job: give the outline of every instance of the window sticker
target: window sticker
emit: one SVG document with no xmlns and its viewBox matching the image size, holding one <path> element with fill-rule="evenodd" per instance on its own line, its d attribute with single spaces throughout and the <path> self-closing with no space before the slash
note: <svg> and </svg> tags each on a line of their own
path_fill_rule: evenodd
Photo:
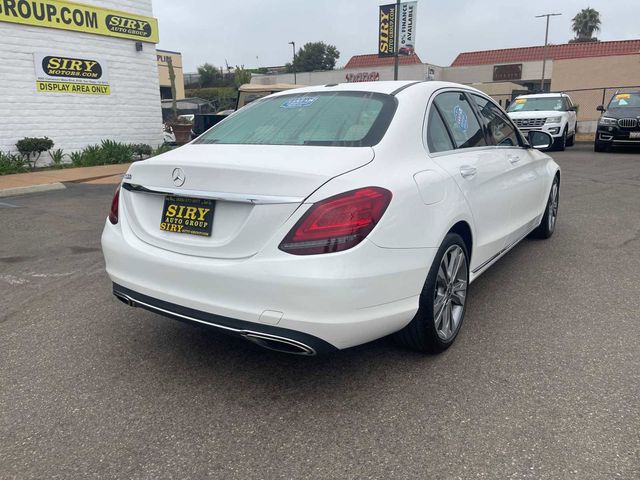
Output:
<svg viewBox="0 0 640 480">
<path fill-rule="evenodd" d="M 527 102 L 527 99 L 521 98 L 523 99 L 516 99 L 515 102 L 517 104 L 523 104 Z"/>
<path fill-rule="evenodd" d="M 304 108 L 311 106 L 319 97 L 310 97 L 304 96 L 302 97 L 298 97 L 286 100 L 280 107 L 281 108 L 291 109 Z"/>
<path fill-rule="evenodd" d="M 627 99 L 631 98 L 631 95 L 629 94 L 618 94 L 617 96 L 616 94 L 616 99 Z"/>
<path fill-rule="evenodd" d="M 458 105 L 456 105 L 453 110 L 454 117 L 454 121 L 463 132 L 466 132 L 468 128 L 468 118 L 466 112 Z"/>
<path fill-rule="evenodd" d="M 618 102 L 619 107 L 620 105 L 625 106 L 623 105 L 628 105 L 628 102 L 627 101 L 623 99 L 619 99 Z"/>
</svg>

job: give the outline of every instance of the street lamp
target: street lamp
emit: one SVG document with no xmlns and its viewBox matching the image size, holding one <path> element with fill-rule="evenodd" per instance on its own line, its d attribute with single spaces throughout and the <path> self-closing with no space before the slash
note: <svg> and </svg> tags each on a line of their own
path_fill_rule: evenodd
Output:
<svg viewBox="0 0 640 480">
<path fill-rule="evenodd" d="M 297 84 L 296 71 L 295 63 L 296 57 L 296 55 L 295 42 L 294 41 L 288 42 L 288 43 L 292 45 L 293 55 L 293 61 L 292 66 L 294 77 L 294 84 Z"/>
<path fill-rule="evenodd" d="M 557 13 L 553 14 L 545 14 L 536 16 L 535 18 L 539 18 L 546 17 L 546 26 L 545 41 L 543 55 L 542 77 L 541 79 L 540 88 L 541 92 L 544 92 L 544 86 L 545 74 L 547 55 L 548 38 L 549 26 L 549 18 L 552 16 L 559 16 L 563 14 Z"/>
</svg>

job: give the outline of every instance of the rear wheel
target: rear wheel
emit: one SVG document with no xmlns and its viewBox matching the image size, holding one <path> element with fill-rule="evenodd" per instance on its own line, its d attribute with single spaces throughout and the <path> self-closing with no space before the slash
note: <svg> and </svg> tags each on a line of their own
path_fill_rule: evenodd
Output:
<svg viewBox="0 0 640 480">
<path fill-rule="evenodd" d="M 540 224 L 536 229 L 531 232 L 530 236 L 534 238 L 546 239 L 551 237 L 554 233 L 556 224 L 559 204 L 559 178 L 556 176 L 553 182 L 544 214 Z"/>
<path fill-rule="evenodd" d="M 410 324 L 395 335 L 399 343 L 412 349 L 427 353 L 438 353 L 447 349 L 454 341 L 461 327 L 464 318 L 468 285 L 469 269 L 468 252 L 465 242 L 458 234 L 449 233 L 438 251 L 431 267 L 420 297 L 418 311 Z"/>
</svg>

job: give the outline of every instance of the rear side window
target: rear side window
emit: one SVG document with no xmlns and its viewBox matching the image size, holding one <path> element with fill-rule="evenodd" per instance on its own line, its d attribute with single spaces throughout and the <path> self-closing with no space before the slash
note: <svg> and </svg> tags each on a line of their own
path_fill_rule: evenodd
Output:
<svg viewBox="0 0 640 480">
<path fill-rule="evenodd" d="M 429 113 L 427 128 L 427 142 L 429 151 L 433 153 L 453 150 L 454 148 L 453 144 L 442 119 L 435 106 L 432 106 Z"/>
<path fill-rule="evenodd" d="M 394 97 L 384 94 L 369 92 L 307 92 L 260 99 L 224 120 L 202 135 L 195 143 L 279 145 L 363 146 L 373 146 L 381 140 L 385 133 L 395 112 L 397 103 Z"/>
<path fill-rule="evenodd" d="M 451 133 L 456 148 L 467 148 L 478 147 L 487 145 L 483 131 L 465 95 L 461 92 L 447 92 L 438 95 L 434 101 L 442 115 L 445 122 Z"/>
<path fill-rule="evenodd" d="M 518 136 L 515 129 L 511 123 L 497 106 L 487 99 L 474 94 L 471 94 L 472 97 L 476 103 L 479 111 L 485 121 L 491 137 L 497 146 L 519 146 L 519 141 Z"/>
</svg>

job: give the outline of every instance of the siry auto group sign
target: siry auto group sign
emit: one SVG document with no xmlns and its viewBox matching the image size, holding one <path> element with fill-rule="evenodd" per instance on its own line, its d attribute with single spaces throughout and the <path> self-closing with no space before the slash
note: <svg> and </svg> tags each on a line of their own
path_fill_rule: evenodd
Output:
<svg viewBox="0 0 640 480">
<path fill-rule="evenodd" d="M 0 0 L 0 22 L 6 22 L 82 32 L 101 35 L 131 39 L 154 43 L 159 43 L 158 24 L 155 18 L 66 1 L 52 0 Z"/>
<path fill-rule="evenodd" d="M 68 56 L 36 53 L 34 58 L 36 73 L 36 86 L 38 92 L 69 93 L 100 95 L 110 95 L 110 89 L 107 65 L 105 60 L 97 58 L 77 58 Z"/>
<path fill-rule="evenodd" d="M 379 57 L 386 57 L 400 55 L 413 55 L 415 47 L 415 36 L 417 16 L 417 2 L 413 1 L 409 2 L 384 5 L 379 6 L 379 18 L 378 53 Z"/>
</svg>

